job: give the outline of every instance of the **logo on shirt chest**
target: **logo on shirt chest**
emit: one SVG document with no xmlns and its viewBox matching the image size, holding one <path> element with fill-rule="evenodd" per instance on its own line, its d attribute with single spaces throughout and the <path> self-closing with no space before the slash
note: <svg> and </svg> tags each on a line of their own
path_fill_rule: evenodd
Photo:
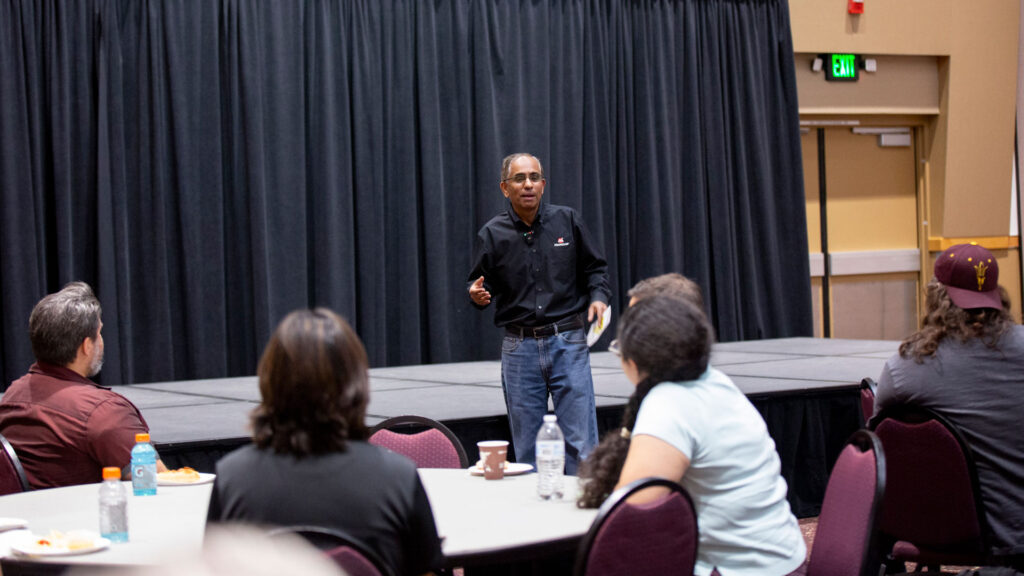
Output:
<svg viewBox="0 0 1024 576">
<path fill-rule="evenodd" d="M 559 237 L 555 243 L 554 244 L 555 247 L 562 247 L 569 246 L 569 242 L 564 239 L 563 237 Z"/>
</svg>

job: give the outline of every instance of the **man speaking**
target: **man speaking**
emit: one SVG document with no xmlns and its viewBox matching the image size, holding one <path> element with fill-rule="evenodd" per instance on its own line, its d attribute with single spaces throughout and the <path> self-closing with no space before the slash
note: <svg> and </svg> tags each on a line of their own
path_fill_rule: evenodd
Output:
<svg viewBox="0 0 1024 576">
<path fill-rule="evenodd" d="M 585 332 L 584 311 L 588 322 L 600 319 L 610 298 L 606 260 L 574 209 L 541 203 L 546 183 L 540 160 L 527 153 L 515 153 L 503 159 L 500 187 L 510 206 L 483 226 L 477 236 L 474 264 L 467 280 L 469 295 L 475 306 L 482 309 L 495 300 L 495 325 L 505 330 L 502 346 L 502 380 L 517 462 L 535 464 L 534 443 L 551 395 L 560 426 L 566 437 L 566 474 L 573 474 L 598 441 L 593 384 Z"/>
</svg>

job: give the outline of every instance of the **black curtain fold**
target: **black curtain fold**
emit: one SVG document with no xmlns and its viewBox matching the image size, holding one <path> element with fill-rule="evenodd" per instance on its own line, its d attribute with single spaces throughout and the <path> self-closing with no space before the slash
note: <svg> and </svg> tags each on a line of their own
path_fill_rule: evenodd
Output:
<svg viewBox="0 0 1024 576">
<path fill-rule="evenodd" d="M 76 278 L 92 283 L 103 303 L 107 360 L 100 382 L 108 384 L 251 374 L 270 331 L 287 312 L 298 307 L 329 306 L 351 319 L 376 366 L 497 358 L 499 337 L 490 312 L 471 308 L 464 284 L 477 228 L 506 205 L 498 187 L 500 159 L 522 149 L 540 156 L 548 176 L 547 200 L 579 209 L 608 256 L 616 310 L 625 305 L 625 292 L 637 279 L 678 270 L 702 284 L 721 340 L 811 334 L 810 293 L 792 46 L 786 0 L 310 0 L 295 2 L 147 0 L 0 0 L 0 362 L 5 386 L 33 361 L 27 337 L 27 317 L 37 299 Z"/>
</svg>

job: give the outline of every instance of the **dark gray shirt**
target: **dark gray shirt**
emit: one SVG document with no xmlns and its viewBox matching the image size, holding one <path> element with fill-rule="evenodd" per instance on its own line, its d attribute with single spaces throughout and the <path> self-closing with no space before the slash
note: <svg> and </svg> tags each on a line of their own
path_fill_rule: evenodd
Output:
<svg viewBox="0 0 1024 576">
<path fill-rule="evenodd" d="M 444 564 L 431 508 L 413 461 L 365 442 L 349 442 L 347 451 L 300 459 L 247 445 L 233 452 L 217 462 L 216 477 L 208 513 L 208 522 L 232 521 L 279 526 L 311 525 L 339 529 L 360 541 L 378 553 L 397 575 L 421 574 L 439 569 Z"/>
<path fill-rule="evenodd" d="M 1018 555 L 1024 553 L 1024 326 L 1018 325 L 1000 339 L 996 350 L 975 339 L 962 344 L 951 338 L 944 339 L 933 356 L 925 357 L 921 364 L 897 355 L 888 360 L 879 380 L 874 413 L 890 405 L 911 404 L 930 408 L 943 415 L 959 428 L 973 452 L 995 553 Z"/>
</svg>

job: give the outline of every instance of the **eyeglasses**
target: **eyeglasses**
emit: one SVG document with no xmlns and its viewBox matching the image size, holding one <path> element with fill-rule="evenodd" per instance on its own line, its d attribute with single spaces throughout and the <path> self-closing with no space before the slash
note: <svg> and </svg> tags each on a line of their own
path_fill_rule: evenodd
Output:
<svg viewBox="0 0 1024 576">
<path fill-rule="evenodd" d="M 619 345 L 619 341 L 617 339 L 613 339 L 609 344 L 607 350 L 613 354 L 617 356 L 621 357 L 621 353 Z"/>
<path fill-rule="evenodd" d="M 509 177 L 504 180 L 506 182 L 510 181 L 518 185 L 521 185 L 525 183 L 527 179 L 534 183 L 538 183 L 544 179 L 543 175 L 538 172 L 532 172 L 530 173 L 519 173 Z"/>
</svg>

